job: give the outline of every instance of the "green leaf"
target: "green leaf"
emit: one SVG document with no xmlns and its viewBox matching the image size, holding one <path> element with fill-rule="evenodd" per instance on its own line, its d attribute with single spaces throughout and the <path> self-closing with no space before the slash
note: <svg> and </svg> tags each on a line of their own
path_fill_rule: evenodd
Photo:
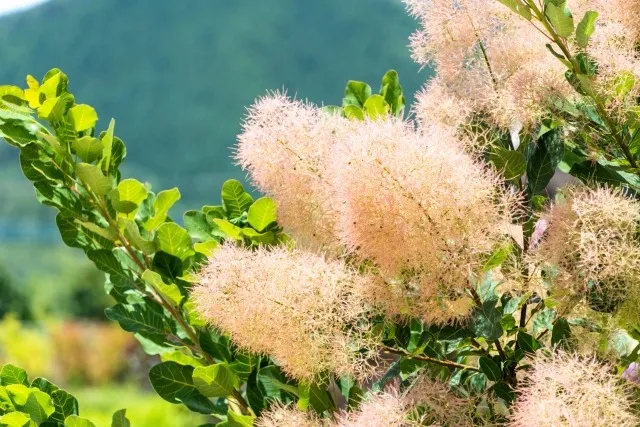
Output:
<svg viewBox="0 0 640 427">
<path fill-rule="evenodd" d="M 599 15 L 597 11 L 587 11 L 581 21 L 578 25 L 576 31 L 576 41 L 579 47 L 583 48 L 587 48 L 589 41 L 595 30 L 595 23 Z"/>
<path fill-rule="evenodd" d="M 247 218 L 250 225 L 259 232 L 261 232 L 277 219 L 277 207 L 276 203 L 272 198 L 266 197 L 262 197 L 254 202 L 249 209 Z"/>
<path fill-rule="evenodd" d="M 483 303 L 482 307 L 477 308 L 471 319 L 469 327 L 476 336 L 480 336 L 490 341 L 494 341 L 500 338 L 503 334 L 503 329 L 500 322 L 501 320 L 501 313 L 495 306 L 497 301 L 493 299 Z"/>
<path fill-rule="evenodd" d="M 497 382 L 492 388 L 496 396 L 508 402 L 512 402 L 516 397 L 516 395 L 512 388 L 505 382 Z"/>
<path fill-rule="evenodd" d="M 120 409 L 113 414 L 112 419 L 111 427 L 130 427 L 131 425 L 129 420 L 127 419 L 126 414 L 126 409 Z"/>
<path fill-rule="evenodd" d="M 251 416 L 247 416 L 238 414 L 230 410 L 227 414 L 227 420 L 218 424 L 217 423 L 217 427 L 250 427 L 254 426 L 255 417 Z"/>
<path fill-rule="evenodd" d="M 510 314 L 506 314 L 501 317 L 501 321 L 500 322 L 502 327 L 505 332 L 513 330 L 516 326 L 516 322 L 514 317 Z"/>
<path fill-rule="evenodd" d="M 566 6 L 566 0 L 558 1 L 558 6 L 552 2 L 547 2 L 545 6 L 545 15 L 553 28 L 560 37 L 567 38 L 573 34 L 574 28 L 574 21 L 572 16 Z"/>
<path fill-rule="evenodd" d="M 247 381 L 245 390 L 248 404 L 257 416 L 260 416 L 261 412 L 268 404 L 266 401 L 266 396 L 262 386 L 258 381 L 259 368 L 252 372 Z M 280 397 L 280 393 L 278 393 L 278 397 Z"/>
<path fill-rule="evenodd" d="M 614 91 L 617 98 L 623 98 L 631 92 L 635 85 L 636 81 L 634 74 L 628 71 L 622 71 L 616 76 L 614 85 Z"/>
<path fill-rule="evenodd" d="M 0 422 L 3 426 L 12 427 L 24 427 L 28 426 L 30 427 L 33 425 L 28 415 L 22 412 L 10 412 L 0 417 Z"/>
<path fill-rule="evenodd" d="M 103 174 L 99 167 L 85 163 L 81 163 L 76 165 L 77 174 L 80 179 L 88 188 L 92 192 L 99 196 L 103 196 L 110 192 L 113 187 L 113 180 Z"/>
<path fill-rule="evenodd" d="M 195 252 L 199 253 L 207 257 L 211 257 L 216 249 L 219 245 L 218 241 L 212 240 L 205 242 L 199 242 L 194 244 L 194 248 Z"/>
<path fill-rule="evenodd" d="M 253 202 L 253 199 L 250 194 L 245 192 L 241 183 L 236 180 L 232 179 L 225 182 L 222 187 L 222 200 L 230 218 L 233 219 L 242 216 L 243 213 L 247 211 Z"/>
<path fill-rule="evenodd" d="M 25 370 L 14 365 L 10 364 L 5 364 L 0 372 L 0 383 L 4 386 L 15 384 L 21 384 L 25 386 L 29 386 L 28 376 Z"/>
<path fill-rule="evenodd" d="M 180 290 L 176 284 L 166 284 L 158 273 L 150 270 L 145 270 L 141 277 L 147 284 L 154 288 L 159 292 L 165 296 L 176 304 L 180 304 L 183 297 Z"/>
<path fill-rule="evenodd" d="M 552 346 L 560 346 L 566 349 L 569 344 L 568 342 L 571 337 L 571 330 L 569 322 L 565 318 L 560 317 L 553 326 L 552 333 L 551 342 Z"/>
<path fill-rule="evenodd" d="M 389 113 L 390 107 L 386 102 L 383 96 L 375 94 L 377 95 L 371 95 L 366 101 L 363 107 L 365 112 L 367 116 L 373 119 L 382 118 L 386 117 Z"/>
<path fill-rule="evenodd" d="M 16 409 L 10 397 L 8 392 L 5 387 L 0 386 L 0 413 L 9 412 L 9 411 L 13 411 Z"/>
<path fill-rule="evenodd" d="M 73 218 L 66 217 L 60 213 L 56 217 L 56 224 L 60 232 L 61 237 L 65 244 L 71 247 L 77 247 L 85 250 L 90 249 L 95 249 L 110 248 L 114 246 L 109 240 L 98 234 L 92 232 L 84 227 Z"/>
<path fill-rule="evenodd" d="M 50 122 L 62 120 L 74 103 L 74 99 L 72 95 L 68 94 L 63 95 L 55 98 L 46 99 L 38 109 L 38 117 L 42 119 L 50 121 Z"/>
<path fill-rule="evenodd" d="M 159 225 L 165 221 L 169 210 L 181 197 L 179 190 L 174 188 L 169 190 L 161 191 L 156 197 L 153 204 L 155 215 L 144 223 L 145 230 L 152 231 L 156 229 Z"/>
<path fill-rule="evenodd" d="M 36 126 L 32 124 L 25 124 L 24 122 L 15 120 L 6 120 L 4 121 L 0 119 L 0 137 L 4 138 L 8 144 L 20 147 L 22 147 L 31 142 L 35 139 L 34 133 L 36 130 Z"/>
<path fill-rule="evenodd" d="M 120 324 L 121 328 L 128 332 L 145 334 L 158 337 L 164 337 L 169 331 L 164 319 L 164 314 L 161 310 L 152 308 L 152 305 L 133 304 L 129 305 L 117 304 L 104 310 L 105 314 L 108 319 L 116 321 Z"/>
<path fill-rule="evenodd" d="M 103 144 L 99 139 L 88 136 L 83 137 L 75 140 L 71 145 L 72 151 L 75 154 L 85 163 L 92 163 L 102 158 L 103 152 Z"/>
<path fill-rule="evenodd" d="M 79 104 L 81 105 L 76 105 L 70 109 L 70 113 L 73 120 L 74 126 L 76 132 L 81 132 L 93 128 L 98 120 L 98 116 L 94 108 L 88 105 L 84 104 Z"/>
<path fill-rule="evenodd" d="M 65 419 L 64 427 L 95 427 L 95 425 L 89 420 L 85 418 L 80 417 L 76 415 L 71 415 Z"/>
<path fill-rule="evenodd" d="M 102 170 L 106 173 L 108 173 L 110 169 L 112 156 L 113 155 L 114 137 L 115 120 L 111 119 L 109 126 L 106 132 L 105 131 L 101 137 L 101 140 L 103 144 L 103 154 L 102 158 L 101 163 Z"/>
<path fill-rule="evenodd" d="M 187 211 L 183 216 L 184 225 L 192 238 L 203 241 L 209 241 L 213 239 L 211 232 L 212 228 L 207 218 L 205 213 L 193 210 L 191 211 Z"/>
<path fill-rule="evenodd" d="M 556 315 L 556 311 L 552 309 L 546 308 L 538 313 L 533 323 L 533 333 L 537 335 L 540 332 L 545 329 L 552 330 L 553 328 L 553 322 Z"/>
<path fill-rule="evenodd" d="M 528 184 L 531 194 L 537 194 L 543 192 L 555 173 L 558 165 L 562 160 L 564 155 L 564 145 L 561 134 L 561 128 L 556 128 L 542 135 L 537 144 L 530 144 L 532 152 L 529 158 L 527 169 Z"/>
<path fill-rule="evenodd" d="M 275 234 L 271 232 L 259 233 L 252 228 L 246 227 L 241 230 L 243 236 L 244 236 L 251 240 L 252 244 L 256 245 L 267 244 L 275 244 L 276 240 Z"/>
<path fill-rule="evenodd" d="M 354 105 L 348 105 L 344 107 L 344 113 L 346 118 L 352 120 L 358 120 L 360 121 L 364 120 L 364 111 L 360 106 Z"/>
<path fill-rule="evenodd" d="M 258 373 L 257 380 L 263 387 L 267 397 L 280 397 L 280 392 L 282 391 L 297 397 L 299 394 L 298 387 L 284 376 L 278 366 L 272 365 L 260 369 Z"/>
<path fill-rule="evenodd" d="M 510 180 L 518 178 L 526 171 L 526 162 L 524 156 L 519 152 L 500 147 L 494 147 L 490 154 L 490 161 L 495 165 L 497 169 L 503 173 L 505 179 Z"/>
<path fill-rule="evenodd" d="M 30 75 L 27 74 L 26 81 L 28 88 L 24 92 L 24 97 L 29 103 L 29 107 L 35 109 L 40 106 L 40 85 L 37 79 Z"/>
<path fill-rule="evenodd" d="M 22 384 L 11 384 L 4 387 L 13 402 L 17 406 L 24 406 L 31 392 L 30 388 Z"/>
<path fill-rule="evenodd" d="M 183 347 L 175 350 L 161 353 L 161 362 L 171 361 L 175 362 L 181 365 L 186 365 L 191 366 L 195 368 L 202 367 L 203 363 L 201 360 L 194 357 L 190 350 L 185 347 Z"/>
<path fill-rule="evenodd" d="M 497 0 L 501 3 L 508 7 L 513 11 L 526 19 L 530 21 L 532 17 L 532 13 L 528 5 L 522 4 L 520 0 Z"/>
<path fill-rule="evenodd" d="M 343 107 L 346 107 L 349 105 L 354 105 L 359 107 L 363 107 L 367 99 L 371 96 L 372 92 L 371 87 L 367 84 L 363 82 L 355 81 L 351 80 L 350 82 L 349 80 L 345 89 L 345 95 L 343 99 Z"/>
<path fill-rule="evenodd" d="M 0 98 L 4 99 L 5 96 L 10 97 L 21 99 L 25 99 L 24 91 L 19 87 L 11 85 L 3 85 L 1 86 L 0 87 Z"/>
<path fill-rule="evenodd" d="M 183 261 L 196 254 L 192 247 L 192 240 L 187 231 L 175 223 L 164 223 L 158 228 L 154 241 L 158 249 L 168 254 L 178 257 Z"/>
<path fill-rule="evenodd" d="M 76 398 L 64 390 L 59 389 L 50 393 L 55 407 L 55 411 L 50 420 L 51 421 L 63 424 L 66 418 L 71 415 L 78 415 L 79 411 L 78 402 Z"/>
<path fill-rule="evenodd" d="M 48 380 L 44 378 L 40 377 L 36 377 L 31 383 L 31 388 L 36 388 L 50 395 L 55 391 L 59 389 L 59 388 Z"/>
<path fill-rule="evenodd" d="M 310 405 L 317 413 L 321 414 L 326 411 L 331 413 L 335 410 L 335 406 L 331 397 L 325 387 L 319 384 L 310 384 L 301 382 L 298 387 L 299 399 L 297 405 L 301 410 L 306 411 Z"/>
<path fill-rule="evenodd" d="M 524 332 L 520 331 L 517 336 L 516 342 L 521 349 L 527 353 L 534 353 L 541 348 L 540 342 L 532 336 Z"/>
<path fill-rule="evenodd" d="M 386 102 L 391 108 L 391 113 L 397 117 L 402 117 L 404 111 L 405 103 L 402 86 L 400 85 L 398 73 L 394 70 L 389 70 L 382 78 L 380 93 L 384 98 Z"/>
<path fill-rule="evenodd" d="M 223 219 L 214 218 L 213 221 L 220 231 L 224 233 L 227 237 L 236 240 L 242 240 L 242 229 L 228 221 Z"/>
<path fill-rule="evenodd" d="M 131 218 L 137 209 L 148 196 L 149 193 L 144 184 L 134 179 L 125 179 L 120 182 L 115 190 L 112 191 L 109 195 L 113 206 L 116 211 L 126 214 Z"/>
<path fill-rule="evenodd" d="M 478 360 L 480 371 L 486 375 L 489 380 L 495 382 L 499 381 L 503 378 L 503 374 L 498 364 L 489 357 L 483 356 Z"/>
<path fill-rule="evenodd" d="M 55 412 L 55 408 L 53 400 L 48 394 L 38 390 L 33 390 L 29 395 L 23 409 L 29 415 L 32 420 L 39 424 L 46 420 Z"/>
<path fill-rule="evenodd" d="M 219 363 L 209 366 L 196 368 L 193 372 L 193 383 L 204 396 L 211 397 L 225 397 L 231 395 L 235 388 L 240 386 L 240 381 L 233 371 L 227 363 Z"/>
<path fill-rule="evenodd" d="M 193 382 L 193 374 L 194 368 L 190 366 L 184 366 L 172 361 L 167 361 L 154 366 L 150 371 L 149 376 L 152 386 L 159 396 L 169 402 L 176 404 L 182 403 L 192 411 L 204 414 L 210 414 L 216 411 L 215 405 L 208 399 L 198 391 Z"/>
<path fill-rule="evenodd" d="M 512 252 L 514 248 L 512 244 L 503 244 L 494 250 L 486 261 L 483 266 L 483 271 L 488 271 L 493 269 L 503 264 L 503 263 Z"/>
<path fill-rule="evenodd" d="M 488 271 L 480 280 L 477 285 L 477 291 L 479 295 L 482 302 L 490 301 L 491 300 L 495 300 L 496 296 L 495 292 L 496 288 L 500 285 L 501 281 L 493 279 L 493 275 L 491 271 Z"/>
<path fill-rule="evenodd" d="M 246 354 L 244 353 L 238 353 L 235 357 L 234 361 L 230 363 L 230 367 L 232 368 L 234 372 L 243 382 L 247 381 L 251 373 L 255 368 L 259 366 L 261 360 L 260 356 Z"/>
<path fill-rule="evenodd" d="M 66 76 L 60 70 L 56 69 L 51 69 L 47 74 L 43 80 L 43 84 L 39 88 L 41 94 L 45 95 L 46 99 L 53 98 L 59 95 L 61 92 L 62 87 L 67 86 L 62 80 L 66 80 Z"/>
<path fill-rule="evenodd" d="M 184 272 L 183 263 L 179 258 L 168 254 L 162 251 L 158 251 L 153 258 L 153 262 L 152 269 L 175 283 L 181 276 L 182 278 Z"/>
<path fill-rule="evenodd" d="M 118 222 L 124 229 L 124 236 L 133 246 L 147 255 L 151 255 L 156 252 L 156 248 L 155 243 L 147 240 L 141 236 L 139 227 L 136 222 L 128 219 L 119 218 Z"/>
</svg>

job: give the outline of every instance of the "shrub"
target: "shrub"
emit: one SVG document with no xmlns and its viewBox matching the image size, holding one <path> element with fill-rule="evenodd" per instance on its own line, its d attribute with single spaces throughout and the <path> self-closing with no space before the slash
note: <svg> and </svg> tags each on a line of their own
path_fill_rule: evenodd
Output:
<svg viewBox="0 0 640 427">
<path fill-rule="evenodd" d="M 638 212 L 640 120 L 638 114 L 638 45 L 637 8 L 626 2 L 576 1 L 570 6 L 583 17 L 577 25 L 565 1 L 499 0 L 406 0 L 423 27 L 411 39 L 414 59 L 437 68 L 438 78 L 426 86 L 415 109 L 417 123 L 404 117 L 405 101 L 396 71 L 386 72 L 377 94 L 364 82 L 348 81 L 342 106 L 316 106 L 275 92 L 259 99 L 249 110 L 234 156 L 264 196 L 255 200 L 237 180 L 226 181 L 221 190 L 222 203 L 186 212 L 180 225 L 167 214 L 180 195 L 178 188 L 152 193 L 150 185 L 122 176 L 119 169 L 127 147 L 115 134 L 115 121 L 99 132 L 94 108 L 74 101 L 66 74 L 54 68 L 39 81 L 29 75 L 26 88 L 0 87 L 0 129 L 6 141 L 20 150 L 21 165 L 41 202 L 57 209 L 56 223 L 66 244 L 81 249 L 108 277 L 106 290 L 116 302 L 104 314 L 137 337 L 147 352 L 163 359 L 148 372 L 151 385 L 164 400 L 216 418 L 220 426 L 319 425 L 516 425 L 638 425 L 637 396 L 629 392 L 640 349 L 637 305 L 639 290 Z M 581 182 L 550 198 L 546 189 L 558 168 Z"/>
</svg>

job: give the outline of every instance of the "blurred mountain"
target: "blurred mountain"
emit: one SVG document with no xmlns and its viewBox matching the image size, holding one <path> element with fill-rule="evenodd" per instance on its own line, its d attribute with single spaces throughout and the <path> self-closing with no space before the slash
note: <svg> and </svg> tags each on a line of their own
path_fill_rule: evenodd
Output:
<svg viewBox="0 0 640 427">
<path fill-rule="evenodd" d="M 152 181 L 155 190 L 179 185 L 188 207 L 218 202 L 220 185 L 228 176 L 242 177 L 242 172 L 232 165 L 229 156 L 246 106 L 268 89 L 286 88 L 290 94 L 327 104 L 339 104 L 347 79 L 367 80 L 376 90 L 383 73 L 390 68 L 398 69 L 407 94 L 413 94 L 428 77 L 428 72 L 418 73 L 418 66 L 411 62 L 406 45 L 414 24 L 399 0 L 232 0 L 52 0 L 40 7 L 0 18 L 0 84 L 24 84 L 24 76 L 29 73 L 41 78 L 48 69 L 58 66 L 69 75 L 71 88 L 79 102 L 93 104 L 100 116 L 99 126 L 106 127 L 111 116 L 116 118 L 116 132 L 129 146 L 125 174 Z M 40 217 L 30 186 L 16 172 L 16 153 L 3 145 L 0 149 L 0 215 L 24 215 L 25 203 Z"/>
</svg>

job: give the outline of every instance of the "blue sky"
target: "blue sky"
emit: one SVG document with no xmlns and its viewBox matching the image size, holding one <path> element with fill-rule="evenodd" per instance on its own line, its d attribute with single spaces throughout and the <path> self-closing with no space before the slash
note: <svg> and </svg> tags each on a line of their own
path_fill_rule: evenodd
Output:
<svg viewBox="0 0 640 427">
<path fill-rule="evenodd" d="M 0 0 L 0 14 L 4 14 L 10 12 L 19 10 L 31 7 L 38 4 L 42 3 L 47 0 Z"/>
</svg>

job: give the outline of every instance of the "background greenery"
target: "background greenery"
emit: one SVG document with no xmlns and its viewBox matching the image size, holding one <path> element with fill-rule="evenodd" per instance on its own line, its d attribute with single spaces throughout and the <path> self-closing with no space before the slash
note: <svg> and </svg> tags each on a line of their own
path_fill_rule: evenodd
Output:
<svg viewBox="0 0 640 427">
<path fill-rule="evenodd" d="M 116 133 L 126 141 L 128 152 L 124 172 L 152 182 L 155 190 L 178 186 L 182 194 L 181 204 L 172 210 L 177 218 L 182 211 L 217 201 L 223 180 L 233 177 L 243 179 L 243 173 L 228 160 L 246 106 L 268 89 L 286 88 L 292 94 L 320 103 L 339 104 L 348 79 L 366 80 L 376 87 L 387 68 L 398 69 L 406 94 L 413 94 L 429 76 L 410 61 L 406 43 L 415 25 L 398 0 L 328 0 L 313 2 L 294 0 L 192 0 L 181 2 L 170 0 L 52 0 L 44 5 L 22 13 L 0 17 L 0 83 L 24 86 L 24 75 L 34 73 L 39 80 L 48 69 L 58 66 L 69 75 L 71 88 L 79 102 L 91 104 L 99 113 L 102 128 L 112 116 L 117 119 Z M 198 421 L 178 412 L 182 409 L 139 390 L 148 387 L 146 376 L 149 361 L 127 352 L 128 365 L 107 373 L 71 372 L 69 355 L 78 349 L 74 334 L 96 333 L 85 319 L 104 320 L 103 309 L 110 303 L 102 288 L 102 277 L 80 252 L 61 246 L 51 210 L 36 203 L 32 187 L 19 170 L 16 151 L 4 144 L 0 146 L 0 294 L 0 318 L 12 311 L 21 321 L 9 315 L 0 324 L 0 361 L 10 361 L 70 385 L 83 403 L 83 415 L 106 425 L 112 411 L 126 406 L 133 425 L 177 425 L 196 425 Z M 101 340 L 110 340 L 109 347 L 128 351 L 129 342 L 116 332 L 100 329 Z M 117 384 L 118 378 L 140 372 L 137 384 Z M 42 357 L 34 358 L 28 348 L 41 348 Z M 1 337 L 21 336 L 21 344 Z"/>
<path fill-rule="evenodd" d="M 148 0 L 53 0 L 42 7 L 0 19 L 0 79 L 3 83 L 24 85 L 24 75 L 36 72 L 38 79 L 53 66 L 63 69 L 70 76 L 72 88 L 78 99 L 93 106 L 101 113 L 100 121 L 104 126 L 112 116 L 117 118 L 118 131 L 129 148 L 126 167 L 144 179 L 152 181 L 156 189 L 176 185 L 181 188 L 184 201 L 193 209 L 207 201 L 227 177 L 241 177 L 241 172 L 229 162 L 230 147 L 234 142 L 246 106 L 267 89 L 287 88 L 290 93 L 318 102 L 339 103 L 343 94 L 341 83 L 351 79 L 370 81 L 375 87 L 388 67 L 398 69 L 407 94 L 412 94 L 426 78 L 411 61 L 406 46 L 408 37 L 415 25 L 398 0 L 329 0 L 310 2 L 295 0 L 236 0 L 231 2 L 212 0 L 192 0 L 184 2 Z M 23 195 L 28 187 L 22 178 L 11 183 L 11 198 L 2 194 L 4 215 L 40 215 L 44 210 L 35 209 L 31 194 Z M 16 153 L 3 148 L 0 154 L 0 169 L 5 176 L 15 164 Z M 5 190 L 11 177 L 3 176 Z"/>
</svg>

